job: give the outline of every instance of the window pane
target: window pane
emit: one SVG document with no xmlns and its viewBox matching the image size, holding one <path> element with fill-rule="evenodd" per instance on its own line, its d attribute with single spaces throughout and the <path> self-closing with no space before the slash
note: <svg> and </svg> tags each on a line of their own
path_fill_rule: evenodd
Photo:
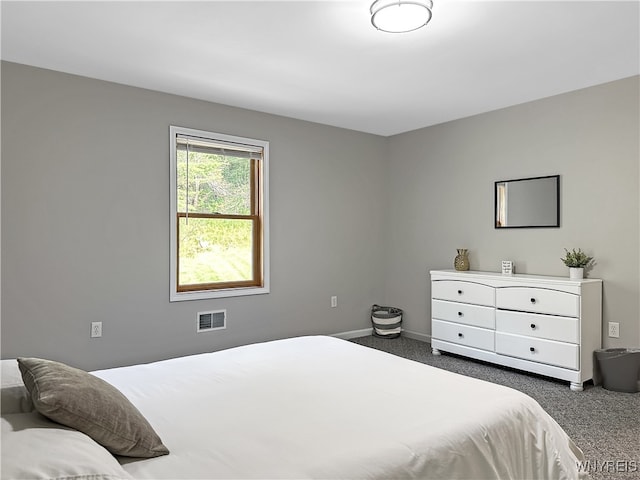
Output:
<svg viewBox="0 0 640 480">
<path fill-rule="evenodd" d="M 177 150 L 177 212 L 208 213 L 216 213 L 234 215 L 251 215 L 251 159 L 231 156 L 189 151 L 187 165 L 187 150 Z"/>
<path fill-rule="evenodd" d="M 243 220 L 188 218 L 179 218 L 179 286 L 209 283 L 249 281 L 253 276 L 253 252 L 252 243 L 254 222 L 250 220 Z"/>
</svg>

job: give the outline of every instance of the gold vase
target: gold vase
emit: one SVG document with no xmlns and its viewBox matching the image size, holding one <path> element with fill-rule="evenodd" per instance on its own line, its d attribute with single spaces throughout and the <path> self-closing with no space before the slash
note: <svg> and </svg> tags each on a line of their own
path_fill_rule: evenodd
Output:
<svg viewBox="0 0 640 480">
<path fill-rule="evenodd" d="M 469 266 L 468 251 L 467 249 L 457 249 L 457 255 L 454 260 L 454 266 L 455 270 L 460 271 L 465 271 L 469 270 Z"/>
</svg>

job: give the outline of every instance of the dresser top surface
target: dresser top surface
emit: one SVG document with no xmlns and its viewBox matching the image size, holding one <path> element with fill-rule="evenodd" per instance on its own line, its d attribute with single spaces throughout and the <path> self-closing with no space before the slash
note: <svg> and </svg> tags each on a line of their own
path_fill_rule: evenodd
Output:
<svg viewBox="0 0 640 480">
<path fill-rule="evenodd" d="M 503 281 L 507 282 L 512 281 L 516 282 L 521 281 L 525 281 L 545 283 L 564 284 L 576 285 L 581 284 L 598 283 L 602 283 L 602 279 L 589 278 L 573 280 L 567 277 L 555 276 L 548 276 L 528 274 L 513 274 L 509 275 L 498 272 L 472 271 L 459 271 L 452 269 L 447 269 L 443 270 L 430 270 L 431 278 L 440 276 L 450 278 L 471 279 L 482 280 Z"/>
</svg>

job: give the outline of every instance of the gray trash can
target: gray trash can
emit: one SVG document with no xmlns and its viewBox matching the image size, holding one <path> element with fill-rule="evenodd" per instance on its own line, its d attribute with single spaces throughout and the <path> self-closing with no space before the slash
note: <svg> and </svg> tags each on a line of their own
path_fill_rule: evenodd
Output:
<svg viewBox="0 0 640 480">
<path fill-rule="evenodd" d="M 633 393 L 638 392 L 638 383 L 640 379 L 640 348 L 636 349 L 622 348 L 611 348 L 609 349 L 599 349 L 595 351 L 596 363 L 604 388 L 612 391 Z"/>
</svg>

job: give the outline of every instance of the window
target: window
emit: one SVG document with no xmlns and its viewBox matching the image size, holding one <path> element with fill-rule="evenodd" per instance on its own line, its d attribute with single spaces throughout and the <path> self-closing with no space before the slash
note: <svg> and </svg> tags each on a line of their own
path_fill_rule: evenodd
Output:
<svg viewBox="0 0 640 480">
<path fill-rule="evenodd" d="M 171 264 L 170 269 L 171 283 L 170 300 L 175 301 L 268 293 L 268 142 L 172 126 L 170 130 L 171 144 Z"/>
</svg>

